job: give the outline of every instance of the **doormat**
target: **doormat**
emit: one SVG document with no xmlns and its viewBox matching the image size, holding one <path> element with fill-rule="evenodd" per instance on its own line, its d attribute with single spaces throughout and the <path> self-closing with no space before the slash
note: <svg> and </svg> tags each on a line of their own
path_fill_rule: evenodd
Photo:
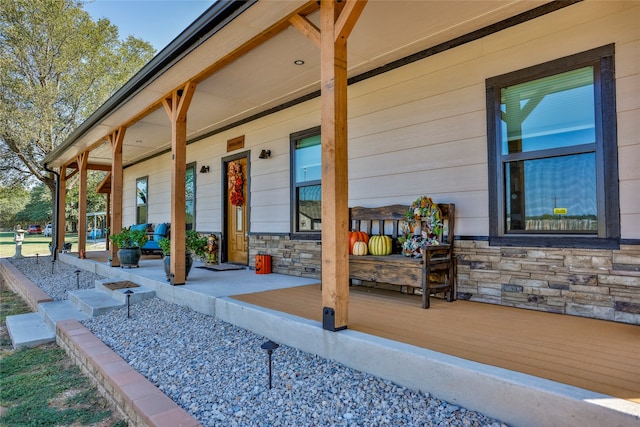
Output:
<svg viewBox="0 0 640 427">
<path fill-rule="evenodd" d="M 121 281 L 117 282 L 105 283 L 103 286 L 111 290 L 134 288 L 139 287 L 139 285 L 129 281 Z"/>
<path fill-rule="evenodd" d="M 240 265 L 226 263 L 222 263 L 224 264 L 220 264 L 208 266 L 199 266 L 195 268 L 197 268 L 210 270 L 215 271 L 219 271 L 240 270 L 244 269 L 247 267 Z"/>
</svg>

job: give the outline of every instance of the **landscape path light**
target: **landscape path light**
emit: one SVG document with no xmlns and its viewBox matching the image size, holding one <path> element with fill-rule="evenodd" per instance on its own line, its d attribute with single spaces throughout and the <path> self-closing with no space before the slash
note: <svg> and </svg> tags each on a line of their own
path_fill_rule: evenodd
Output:
<svg viewBox="0 0 640 427">
<path fill-rule="evenodd" d="M 77 269 L 73 272 L 76 274 L 77 282 L 77 289 L 80 289 L 80 282 L 79 277 L 81 270 L 79 269 Z"/>
<path fill-rule="evenodd" d="M 126 295 L 127 307 L 127 318 L 130 318 L 130 298 L 131 296 L 134 292 L 129 289 L 128 289 L 123 293 Z"/>
<path fill-rule="evenodd" d="M 278 344 L 270 340 L 269 340 L 263 344 L 262 343 L 261 348 L 267 351 L 268 356 L 269 372 L 269 389 L 273 388 L 272 387 L 272 356 L 273 350 L 277 349 L 279 346 Z"/>
</svg>

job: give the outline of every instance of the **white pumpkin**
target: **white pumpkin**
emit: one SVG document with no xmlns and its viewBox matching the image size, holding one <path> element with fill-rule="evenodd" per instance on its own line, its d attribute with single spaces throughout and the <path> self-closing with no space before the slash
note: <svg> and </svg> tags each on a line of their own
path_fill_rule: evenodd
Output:
<svg viewBox="0 0 640 427">
<path fill-rule="evenodd" d="M 368 246 L 366 245 L 368 244 L 363 241 L 358 241 L 354 243 L 353 248 L 353 255 L 360 256 L 362 256 L 367 255 L 368 251 Z"/>
</svg>

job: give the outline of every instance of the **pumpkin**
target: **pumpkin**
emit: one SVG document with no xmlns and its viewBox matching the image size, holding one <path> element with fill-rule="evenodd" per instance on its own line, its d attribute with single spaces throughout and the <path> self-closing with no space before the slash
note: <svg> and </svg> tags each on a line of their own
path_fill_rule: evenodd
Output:
<svg viewBox="0 0 640 427">
<path fill-rule="evenodd" d="M 353 231 L 349 232 L 349 254 L 353 254 L 353 248 L 354 244 L 358 241 L 362 241 L 366 244 L 368 244 L 369 238 L 369 237 L 366 232 L 360 231 Z"/>
<path fill-rule="evenodd" d="M 353 255 L 360 256 L 362 256 L 367 255 L 368 249 L 367 243 L 363 241 L 357 241 L 353 246 Z"/>
<path fill-rule="evenodd" d="M 378 235 L 376 236 L 372 236 L 369 241 L 368 246 L 369 253 L 373 255 L 390 255 L 392 252 L 392 241 L 390 237 L 385 235 Z"/>
</svg>

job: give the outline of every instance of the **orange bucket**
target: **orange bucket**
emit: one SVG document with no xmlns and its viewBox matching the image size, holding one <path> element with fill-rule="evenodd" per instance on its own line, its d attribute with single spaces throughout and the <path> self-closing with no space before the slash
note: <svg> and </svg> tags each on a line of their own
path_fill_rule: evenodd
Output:
<svg viewBox="0 0 640 427">
<path fill-rule="evenodd" d="M 256 255 L 255 268 L 256 274 L 271 274 L 271 255 L 258 254 Z"/>
</svg>

